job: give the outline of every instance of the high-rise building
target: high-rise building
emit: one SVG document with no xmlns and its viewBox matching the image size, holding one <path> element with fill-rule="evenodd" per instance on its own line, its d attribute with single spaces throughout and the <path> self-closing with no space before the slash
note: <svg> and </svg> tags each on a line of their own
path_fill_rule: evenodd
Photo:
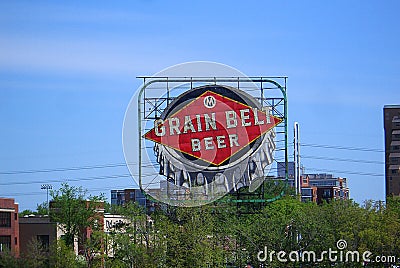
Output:
<svg viewBox="0 0 400 268">
<path fill-rule="evenodd" d="M 384 119 L 385 141 L 385 172 L 386 196 L 396 195 L 400 195 L 400 105 L 384 105 Z"/>
</svg>

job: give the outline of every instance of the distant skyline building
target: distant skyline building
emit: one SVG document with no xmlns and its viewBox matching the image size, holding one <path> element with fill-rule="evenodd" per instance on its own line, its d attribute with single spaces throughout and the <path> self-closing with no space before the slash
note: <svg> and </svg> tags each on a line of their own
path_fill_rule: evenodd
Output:
<svg viewBox="0 0 400 268">
<path fill-rule="evenodd" d="M 278 177 L 283 178 L 285 178 L 285 162 L 277 162 L 277 171 Z M 293 179 L 295 174 L 295 163 L 293 162 L 288 162 L 288 177 L 289 179 Z"/>
<path fill-rule="evenodd" d="M 111 190 L 111 204 L 114 205 L 123 205 L 131 201 L 132 202 L 138 202 L 138 204 L 142 206 L 146 206 L 146 198 L 145 196 L 140 189 L 125 189 L 121 190 Z"/>
<path fill-rule="evenodd" d="M 347 178 L 335 177 L 331 174 L 302 174 L 300 183 L 301 195 L 301 200 L 304 202 L 315 202 L 319 204 L 323 203 L 324 201 L 328 202 L 331 200 L 348 200 L 350 197 L 350 192 L 347 183 Z M 289 180 L 289 184 L 291 187 L 295 187 L 294 178 Z"/>
<path fill-rule="evenodd" d="M 147 213 L 154 211 L 154 202 L 148 199 L 141 189 L 125 189 L 121 190 L 111 190 L 111 205 L 124 205 L 130 202 L 135 203 L 133 202 L 137 202 L 139 206 L 141 206 L 145 208 Z"/>
<path fill-rule="evenodd" d="M 304 174 L 304 171 L 302 167 L 300 177 L 300 181 L 301 199 L 303 202 L 312 201 L 310 202 L 322 203 L 324 200 L 328 202 L 333 199 L 341 199 L 346 200 L 350 198 L 350 192 L 347 183 L 347 178 L 335 177 L 331 174 Z M 294 176 L 295 170 L 295 166 L 294 162 L 288 162 L 288 183 L 290 187 L 295 187 L 295 180 Z M 281 181 L 285 179 L 285 162 L 277 162 L 278 170 L 278 177 Z"/>
<path fill-rule="evenodd" d="M 385 190 L 386 196 L 400 195 L 400 105 L 384 105 L 384 121 L 385 143 Z"/>
<path fill-rule="evenodd" d="M 349 200 L 349 189 L 347 183 L 347 178 L 335 177 L 331 174 L 303 174 L 301 177 L 301 183 L 302 201 L 311 201 L 316 202 L 319 204 L 324 202 L 324 201 L 328 202 L 331 200 L 339 200 L 337 199 L 345 200 Z"/>
</svg>

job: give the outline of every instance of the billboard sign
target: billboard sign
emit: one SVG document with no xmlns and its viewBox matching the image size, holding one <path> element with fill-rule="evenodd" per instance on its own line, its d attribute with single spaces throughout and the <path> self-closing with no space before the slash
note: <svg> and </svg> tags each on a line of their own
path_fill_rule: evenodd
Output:
<svg viewBox="0 0 400 268">
<path fill-rule="evenodd" d="M 231 190 L 250 185 L 254 181 L 258 181 L 257 186 L 261 183 L 266 167 L 271 165 L 275 148 L 273 128 L 283 120 L 271 114 L 270 107 L 262 107 L 257 100 L 243 91 L 225 85 L 208 85 L 195 88 L 178 96 L 173 102 L 169 104 L 159 118 L 155 120 L 152 128 L 142 136 L 146 139 L 155 143 L 154 149 L 160 169 L 159 174 L 167 176 L 162 191 L 168 196 L 180 201 L 189 199 L 208 198 L 209 195 L 222 196 Z"/>
<path fill-rule="evenodd" d="M 225 86 L 203 86 L 183 94 L 167 107 L 160 119 L 155 120 L 153 128 L 144 135 L 146 139 L 156 142 L 170 152 L 180 152 L 178 160 L 189 166 L 194 160 L 209 170 L 219 170 L 232 165 L 255 152 L 263 143 L 264 135 L 283 120 L 270 114 L 269 107 L 259 107 L 255 99 L 239 90 Z"/>
<path fill-rule="evenodd" d="M 207 62 L 193 62 L 170 67 L 152 77 L 144 77 L 144 83 L 129 105 L 124 119 L 123 138 L 124 152 L 128 168 L 141 189 L 156 200 L 179 206 L 196 206 L 206 204 L 216 200 L 231 192 L 245 186 L 249 187 L 250 192 L 258 188 L 267 176 L 273 162 L 276 146 L 275 135 L 282 135 L 282 131 L 275 132 L 275 127 L 286 128 L 285 113 L 280 110 L 283 98 L 274 96 L 269 99 L 267 95 L 271 93 L 271 88 L 278 89 L 278 94 L 283 92 L 280 85 L 271 80 L 262 78 L 258 79 L 248 78 L 237 70 L 225 65 Z M 134 132 L 135 126 L 138 126 L 138 136 Z M 220 74 L 216 77 L 208 74 Z"/>
</svg>

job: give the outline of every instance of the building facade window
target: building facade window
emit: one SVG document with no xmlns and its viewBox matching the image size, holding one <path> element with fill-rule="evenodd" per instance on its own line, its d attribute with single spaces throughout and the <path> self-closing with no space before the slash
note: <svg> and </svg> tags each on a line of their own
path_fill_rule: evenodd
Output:
<svg viewBox="0 0 400 268">
<path fill-rule="evenodd" d="M 303 196 L 312 196 L 312 189 L 302 189 L 301 191 Z"/>
<path fill-rule="evenodd" d="M 0 212 L 0 227 L 11 227 L 11 212 Z"/>
<path fill-rule="evenodd" d="M 332 196 L 331 195 L 331 191 L 329 189 L 325 189 L 323 192 L 323 196 L 321 197 L 326 198 L 331 198 Z"/>
<path fill-rule="evenodd" d="M 37 239 L 39 243 L 40 243 L 43 248 L 44 249 L 48 250 L 49 248 L 50 242 L 49 235 L 37 235 Z"/>
<path fill-rule="evenodd" d="M 400 146 L 392 146 L 392 151 L 398 151 L 400 148 Z"/>
<path fill-rule="evenodd" d="M 301 200 L 302 198 L 302 202 L 312 202 L 312 198 L 310 197 L 302 197 Z"/>
<path fill-rule="evenodd" d="M 11 236 L 0 236 L 0 252 L 8 251 L 11 250 Z"/>
<path fill-rule="evenodd" d="M 399 158 L 390 158 L 390 164 L 398 164 L 399 162 Z"/>
</svg>

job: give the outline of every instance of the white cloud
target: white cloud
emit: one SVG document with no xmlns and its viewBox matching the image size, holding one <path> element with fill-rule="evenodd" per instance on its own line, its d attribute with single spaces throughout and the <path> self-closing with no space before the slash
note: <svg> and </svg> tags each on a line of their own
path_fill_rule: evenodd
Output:
<svg viewBox="0 0 400 268">
<path fill-rule="evenodd" d="M 163 49 L 153 50 L 143 41 L 139 43 L 132 40 L 119 40 L 114 42 L 99 40 L 68 40 L 21 38 L 11 37 L 13 38 L 0 38 L 1 47 L 0 56 L 0 68 L 11 70 L 40 70 L 61 71 L 77 73 L 99 74 L 104 75 L 136 75 L 150 72 L 153 73 L 172 64 L 176 64 L 176 51 L 168 51 L 168 49 Z"/>
</svg>

